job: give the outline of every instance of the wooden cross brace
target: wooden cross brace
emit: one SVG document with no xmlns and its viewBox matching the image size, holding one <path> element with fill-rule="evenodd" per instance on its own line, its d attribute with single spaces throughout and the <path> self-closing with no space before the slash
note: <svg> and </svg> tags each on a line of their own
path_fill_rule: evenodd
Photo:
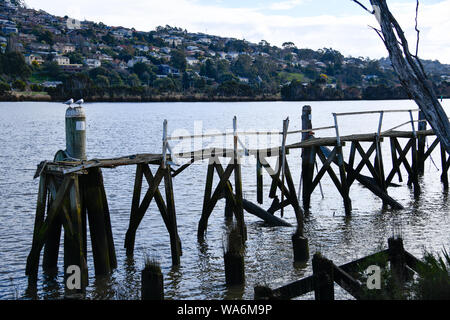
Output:
<svg viewBox="0 0 450 320">
<path fill-rule="evenodd" d="M 181 242 L 178 234 L 177 227 L 175 207 L 173 192 L 171 168 L 168 164 L 164 169 L 161 165 L 154 176 L 148 164 L 137 164 L 134 189 L 131 210 L 129 226 L 126 234 L 125 243 L 125 248 L 128 255 L 133 255 L 136 232 L 144 216 L 147 211 L 152 200 L 154 199 L 157 205 L 170 236 L 172 260 L 173 265 L 179 265 L 182 253 Z M 141 202 L 141 197 L 142 183 L 144 176 L 149 187 Z M 165 202 L 159 190 L 159 186 L 164 178 L 166 200 Z"/>
<path fill-rule="evenodd" d="M 235 185 L 240 184 L 240 171 L 236 170 L 240 167 L 240 163 L 236 163 L 235 158 L 231 159 L 225 170 L 221 164 L 219 158 L 213 155 L 209 160 L 205 189 L 203 206 L 201 218 L 199 222 L 197 236 L 199 241 L 203 241 L 205 233 L 207 229 L 208 220 L 217 203 L 224 195 L 230 205 L 236 219 L 243 241 L 246 241 L 246 231 L 243 211 L 242 198 L 242 189 L 237 187 L 236 188 L 236 195 L 233 191 L 231 184 L 229 180 L 234 171 L 235 177 Z M 214 191 L 212 191 L 214 172 L 217 172 L 220 180 Z"/>
</svg>

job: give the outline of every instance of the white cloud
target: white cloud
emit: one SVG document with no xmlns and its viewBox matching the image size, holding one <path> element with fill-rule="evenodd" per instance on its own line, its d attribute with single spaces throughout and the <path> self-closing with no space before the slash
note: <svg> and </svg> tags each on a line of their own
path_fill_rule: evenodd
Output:
<svg viewBox="0 0 450 320">
<path fill-rule="evenodd" d="M 302 0 L 292 0 L 288 1 L 276 2 L 269 6 L 269 9 L 274 10 L 288 10 L 293 8 L 297 6 L 303 2 Z"/>
<path fill-rule="evenodd" d="M 344 55 L 378 57 L 386 56 L 387 52 L 378 36 L 367 25 L 378 26 L 374 17 L 362 10 L 358 15 L 337 16 L 321 15 L 319 11 L 316 16 L 306 17 L 294 17 L 284 14 L 271 14 L 259 8 L 223 8 L 216 1 L 204 6 L 194 0 L 168 0 L 164 1 L 148 0 L 121 1 L 117 0 L 103 0 L 93 1 L 89 0 L 65 1 L 65 6 L 58 5 L 52 0 L 28 0 L 27 3 L 32 7 L 40 8 L 59 15 L 66 15 L 70 6 L 72 12 L 80 12 L 73 18 L 92 20 L 115 26 L 134 27 L 138 30 L 149 31 L 160 25 L 167 25 L 181 27 L 193 32 L 203 32 L 228 37 L 244 38 L 250 41 L 257 42 L 264 39 L 277 46 L 287 41 L 292 41 L 299 47 L 306 47 L 314 49 L 330 47 L 341 51 Z M 450 0 L 446 0 L 439 3 L 430 5 L 420 4 L 419 26 L 421 30 L 420 57 L 430 59 L 436 59 L 450 64 L 450 38 L 447 33 L 450 28 Z M 403 27 L 413 49 L 415 44 L 414 20 L 415 14 L 415 1 L 410 3 L 389 5 Z M 342 4 L 352 9 L 357 5 L 348 1 Z M 284 1 L 279 3 L 293 3 L 299 1 Z"/>
</svg>

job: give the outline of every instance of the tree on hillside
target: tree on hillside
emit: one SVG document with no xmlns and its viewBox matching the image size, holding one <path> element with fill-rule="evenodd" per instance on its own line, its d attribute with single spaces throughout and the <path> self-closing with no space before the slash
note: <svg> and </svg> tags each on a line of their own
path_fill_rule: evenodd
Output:
<svg viewBox="0 0 450 320">
<path fill-rule="evenodd" d="M 183 51 L 179 50 L 172 50 L 171 53 L 171 62 L 172 66 L 178 69 L 179 69 L 180 72 L 184 72 L 186 69 L 187 64 L 186 59 L 185 53 Z"/>
</svg>

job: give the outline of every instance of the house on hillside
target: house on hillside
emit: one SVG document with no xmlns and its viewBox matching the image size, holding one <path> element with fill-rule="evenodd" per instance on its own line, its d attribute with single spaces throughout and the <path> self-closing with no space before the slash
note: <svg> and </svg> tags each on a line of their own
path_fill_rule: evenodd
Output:
<svg viewBox="0 0 450 320">
<path fill-rule="evenodd" d="M 42 57 L 42 56 L 35 54 L 26 54 L 25 57 L 25 62 L 29 65 L 31 65 L 36 64 L 41 65 L 44 61 Z"/>
<path fill-rule="evenodd" d="M 65 65 L 69 65 L 70 63 L 70 59 L 68 57 L 62 56 L 57 56 L 53 58 L 53 61 L 57 63 L 60 66 Z"/>
</svg>

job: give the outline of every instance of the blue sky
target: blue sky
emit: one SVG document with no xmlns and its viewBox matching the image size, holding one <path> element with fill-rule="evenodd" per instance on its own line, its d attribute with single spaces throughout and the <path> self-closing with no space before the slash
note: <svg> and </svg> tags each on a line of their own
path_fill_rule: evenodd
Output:
<svg viewBox="0 0 450 320">
<path fill-rule="evenodd" d="M 379 58 L 387 55 L 386 51 L 377 35 L 367 25 L 377 26 L 377 21 L 351 0 L 250 0 L 244 1 L 230 0 L 95 0 L 57 1 L 51 0 L 25 0 L 30 7 L 43 10 L 61 16 L 68 15 L 73 18 L 90 20 L 116 26 L 132 27 L 144 31 L 152 30 L 159 25 L 170 25 L 184 28 L 192 32 L 205 32 L 226 37 L 232 37 L 257 42 L 263 39 L 280 46 L 283 42 L 292 41 L 299 47 L 305 47 L 315 49 L 331 47 L 340 51 L 345 55 Z M 427 59 L 437 59 L 450 65 L 450 38 L 448 34 L 450 27 L 450 0 L 420 0 L 419 24 L 421 31 L 421 39 L 420 56 Z M 388 4 L 405 31 L 411 42 L 415 42 L 414 21 L 416 0 L 388 0 Z M 365 5 L 370 6 L 369 0 L 361 0 Z"/>
</svg>

